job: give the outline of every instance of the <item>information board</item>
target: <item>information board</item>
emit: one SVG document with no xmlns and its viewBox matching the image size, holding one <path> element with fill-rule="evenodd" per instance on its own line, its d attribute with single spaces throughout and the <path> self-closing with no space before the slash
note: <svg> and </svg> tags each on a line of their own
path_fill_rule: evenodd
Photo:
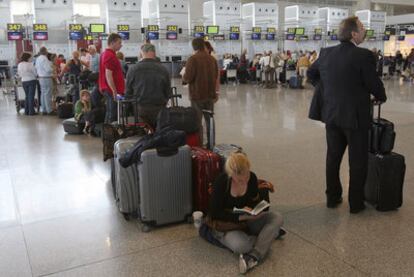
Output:
<svg viewBox="0 0 414 277">
<path fill-rule="evenodd" d="M 19 32 L 23 30 L 23 28 L 22 24 L 18 23 L 8 23 L 7 26 L 7 31 L 10 32 Z"/>
<path fill-rule="evenodd" d="M 35 32 L 39 32 L 37 31 L 43 32 L 48 30 L 47 24 L 33 24 L 33 31 Z"/>
<path fill-rule="evenodd" d="M 120 32 L 129 32 L 130 30 L 130 26 L 128 25 L 121 24 L 123 25 L 117 25 L 117 31 Z"/>
<path fill-rule="evenodd" d="M 69 24 L 69 30 L 72 31 L 78 31 L 78 32 L 83 30 L 83 28 L 82 24 Z"/>
</svg>

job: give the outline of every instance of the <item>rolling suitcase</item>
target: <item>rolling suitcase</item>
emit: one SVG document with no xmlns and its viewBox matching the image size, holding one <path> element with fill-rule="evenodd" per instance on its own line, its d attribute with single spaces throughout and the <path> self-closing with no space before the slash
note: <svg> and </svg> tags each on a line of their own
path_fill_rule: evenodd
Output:
<svg viewBox="0 0 414 277">
<path fill-rule="evenodd" d="M 220 164 L 222 169 L 224 169 L 224 166 L 227 159 L 232 153 L 236 153 L 243 152 L 243 150 L 240 146 L 232 144 L 218 144 L 220 145 L 215 145 L 212 151 L 220 156 Z"/>
<path fill-rule="evenodd" d="M 199 211 L 206 213 L 208 209 L 209 201 L 209 189 L 217 177 L 221 172 L 221 157 L 217 154 L 209 150 L 199 147 L 192 147 L 192 161 L 193 195 L 193 209 Z"/>
<path fill-rule="evenodd" d="M 119 162 L 119 158 L 123 155 L 139 141 L 140 137 L 128 137 L 130 138 L 121 139 L 116 142 L 114 146 L 114 157 L 111 163 L 113 172 L 111 174 L 111 178 L 113 178 L 113 192 L 115 200 L 119 210 L 128 221 L 130 215 L 138 212 L 139 206 L 139 186 L 138 169 L 135 164 L 126 168 L 122 167 Z"/>
<path fill-rule="evenodd" d="M 290 77 L 289 82 L 289 88 L 296 89 L 297 89 L 303 88 L 302 85 L 303 80 L 301 76 L 299 75 L 294 76 Z"/>
<path fill-rule="evenodd" d="M 70 118 L 74 116 L 74 108 L 72 103 L 59 103 L 57 107 L 57 114 L 59 118 L 64 119 Z"/>
<path fill-rule="evenodd" d="M 393 152 L 389 154 L 383 154 L 385 155 L 369 153 L 368 166 L 368 172 L 365 187 L 365 196 L 366 200 L 375 206 L 378 211 L 384 211 L 395 210 L 402 206 L 403 198 L 403 186 L 406 168 L 404 156 Z"/>
<path fill-rule="evenodd" d="M 83 130 L 86 124 L 77 122 L 74 118 L 71 118 L 69 119 L 64 120 L 62 124 L 63 124 L 64 131 L 69 134 L 83 134 Z"/>
<path fill-rule="evenodd" d="M 394 147 L 396 134 L 394 130 L 394 124 L 386 119 L 380 117 L 381 113 L 381 104 L 378 107 L 378 117 L 373 119 L 373 120 L 370 132 L 370 137 L 369 141 L 370 145 L 369 148 L 371 153 L 379 153 L 383 154 L 390 153 Z M 373 116 L 374 108 L 372 105 L 371 112 Z"/>
<path fill-rule="evenodd" d="M 152 226 L 156 226 L 188 220 L 191 218 L 192 208 L 192 183 L 191 148 L 186 145 L 179 148 L 177 153 L 171 156 L 159 156 L 156 149 L 150 149 L 143 152 L 141 156 L 141 161 L 138 165 L 139 178 L 140 207 L 139 215 L 141 220 L 144 224 L 142 229 L 145 233 L 150 230 Z"/>
</svg>

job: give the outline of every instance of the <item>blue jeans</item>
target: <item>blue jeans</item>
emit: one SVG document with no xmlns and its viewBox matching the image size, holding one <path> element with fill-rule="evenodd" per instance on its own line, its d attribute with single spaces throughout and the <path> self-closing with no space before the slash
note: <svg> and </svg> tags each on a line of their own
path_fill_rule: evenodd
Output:
<svg viewBox="0 0 414 277">
<path fill-rule="evenodd" d="M 37 81 L 35 80 L 31 80 L 33 81 L 28 81 L 22 82 L 23 88 L 25 92 L 25 114 L 28 115 L 33 115 L 35 114 L 34 105 L 35 104 L 34 101 L 36 91 Z"/>
<path fill-rule="evenodd" d="M 52 111 L 51 101 L 52 99 L 52 89 L 53 83 L 52 78 L 39 78 L 39 81 L 41 89 L 41 103 L 43 112 L 47 113 L 51 113 Z"/>
<path fill-rule="evenodd" d="M 117 103 L 113 98 L 112 94 L 110 92 L 106 91 L 104 91 L 104 94 L 106 98 L 106 106 L 105 123 L 111 123 L 115 121 L 117 121 Z"/>
</svg>

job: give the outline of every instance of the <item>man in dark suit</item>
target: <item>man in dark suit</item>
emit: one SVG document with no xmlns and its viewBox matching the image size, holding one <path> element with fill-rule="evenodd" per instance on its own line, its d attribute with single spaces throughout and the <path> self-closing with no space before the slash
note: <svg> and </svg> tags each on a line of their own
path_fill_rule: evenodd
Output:
<svg viewBox="0 0 414 277">
<path fill-rule="evenodd" d="M 349 190 L 350 213 L 357 213 L 365 209 L 364 200 L 364 187 L 367 175 L 368 159 L 368 145 L 369 129 L 371 125 L 371 94 L 376 102 L 386 102 L 386 97 L 384 87 L 376 72 L 375 58 L 371 51 L 357 46 L 365 40 L 365 31 L 364 27 L 357 17 L 351 17 L 342 21 L 340 25 L 338 35 L 341 42 L 339 45 L 321 50 L 319 58 L 309 69 L 307 75 L 310 80 L 314 85 L 318 85 L 319 91 L 314 96 L 318 98 L 314 102 L 318 105 L 312 105 L 311 109 L 319 109 L 319 111 L 311 110 L 311 114 L 320 116 L 320 120 L 324 122 L 326 126 L 327 154 L 326 164 L 327 204 L 328 208 L 334 208 L 342 202 L 342 187 L 339 175 L 340 166 L 346 147 L 348 147 L 350 173 Z"/>
</svg>

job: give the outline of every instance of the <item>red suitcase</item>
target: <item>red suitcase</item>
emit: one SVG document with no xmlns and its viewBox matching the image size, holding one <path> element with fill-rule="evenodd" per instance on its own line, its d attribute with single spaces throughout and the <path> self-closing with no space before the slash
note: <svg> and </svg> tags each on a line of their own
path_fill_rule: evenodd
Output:
<svg viewBox="0 0 414 277">
<path fill-rule="evenodd" d="M 217 154 L 209 150 L 199 147 L 192 147 L 192 163 L 193 185 L 193 209 L 206 213 L 208 209 L 209 201 L 209 188 L 221 172 L 220 162 L 222 158 Z"/>
</svg>

